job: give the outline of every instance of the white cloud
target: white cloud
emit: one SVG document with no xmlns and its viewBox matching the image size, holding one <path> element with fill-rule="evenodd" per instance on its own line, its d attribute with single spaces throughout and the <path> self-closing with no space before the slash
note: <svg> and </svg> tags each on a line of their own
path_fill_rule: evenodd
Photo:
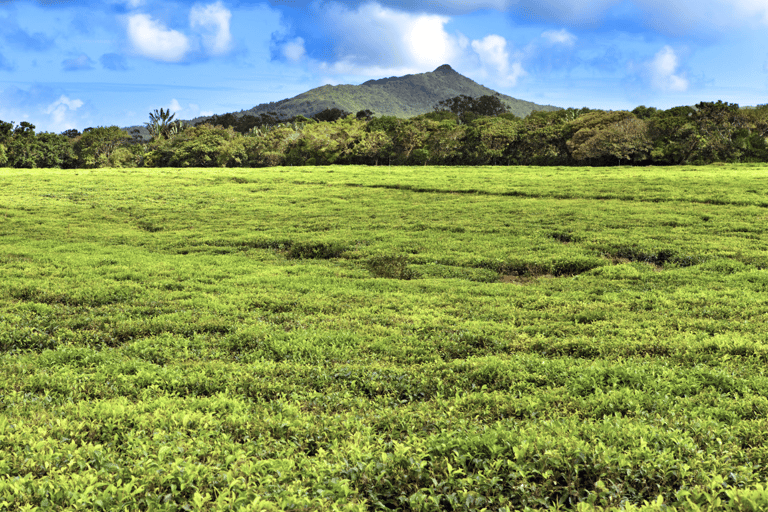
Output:
<svg viewBox="0 0 768 512">
<path fill-rule="evenodd" d="M 452 20 L 447 16 L 400 11 L 373 3 L 366 3 L 353 10 L 336 3 L 329 3 L 319 9 L 318 16 L 328 32 L 328 39 L 333 41 L 334 60 L 322 62 L 313 61 L 325 77 L 323 83 L 336 83 L 334 76 L 343 75 L 381 77 L 430 71 L 444 64 L 459 68 L 465 73 L 479 76 L 496 85 L 513 86 L 521 76 L 526 75 L 519 52 L 512 54 L 506 38 L 494 34 L 472 41 L 463 34 L 448 32 L 444 26 Z M 280 50 L 286 59 L 295 61 L 305 55 L 304 40 L 298 38 L 283 44 Z"/>
<path fill-rule="evenodd" d="M 59 99 L 52 103 L 51 103 L 45 113 L 51 113 L 52 110 L 62 105 L 71 110 L 76 110 L 85 104 L 82 100 L 78 99 L 71 100 L 66 95 L 61 95 Z"/>
<path fill-rule="evenodd" d="M 497 81 L 506 85 L 516 85 L 518 79 L 522 76 L 526 74 L 519 59 L 510 64 L 510 56 L 507 47 L 507 40 L 501 36 L 493 34 L 479 40 L 472 40 L 471 46 L 478 56 L 483 68 L 484 74 L 496 77 Z"/>
<path fill-rule="evenodd" d="M 648 65 L 650 76 L 651 85 L 656 89 L 668 92 L 685 92 L 688 88 L 689 82 L 682 74 L 676 73 L 679 66 L 678 58 L 674 51 L 670 46 L 666 45 L 656 54 L 654 58 Z"/>
<path fill-rule="evenodd" d="M 741 17 L 750 20 L 756 20 L 768 26 L 768 3 L 764 0 L 735 0 L 736 13 Z"/>
<path fill-rule="evenodd" d="M 298 37 L 283 44 L 282 49 L 283 56 L 290 61 L 297 62 L 303 58 L 306 54 L 305 43 L 303 38 Z"/>
<path fill-rule="evenodd" d="M 574 46 L 576 40 L 576 36 L 564 29 L 558 31 L 552 30 L 546 31 L 541 34 L 543 38 L 553 44 L 561 44 L 567 46 Z"/>
<path fill-rule="evenodd" d="M 85 104 L 81 99 L 69 99 L 66 95 L 61 95 L 59 99 L 49 105 L 43 112 L 49 115 L 48 126 L 48 130 L 53 129 L 57 132 L 76 127 L 76 122 L 70 115 Z"/>
<path fill-rule="evenodd" d="M 230 26 L 231 12 L 223 6 L 222 1 L 203 6 L 195 5 L 190 12 L 190 26 L 194 29 L 199 30 L 202 34 L 203 42 L 205 47 L 209 54 L 214 55 L 220 55 L 225 53 L 230 49 L 232 42 L 232 36 L 230 32 Z"/>
<path fill-rule="evenodd" d="M 662 33 L 676 35 L 693 35 L 707 37 L 714 35 L 729 33 L 740 27 L 758 27 L 768 25 L 768 3 L 764 0 L 699 0 L 695 2 L 688 0 L 634 0 L 634 2 L 643 12 L 640 18 L 644 27 L 650 27 Z"/>
<path fill-rule="evenodd" d="M 476 40 L 472 41 L 471 46 L 480 57 L 481 63 L 497 69 L 498 71 L 503 72 L 508 68 L 509 56 L 506 48 L 508 43 L 505 38 L 497 35 L 489 35 L 481 40 Z"/>
<path fill-rule="evenodd" d="M 168 62 L 177 62 L 183 59 L 190 47 L 188 39 L 185 35 L 175 30 L 169 29 L 145 14 L 136 14 L 128 17 L 128 36 L 134 48 L 140 55 L 157 60 Z"/>
<path fill-rule="evenodd" d="M 168 108 L 171 112 L 175 113 L 180 111 L 183 110 L 183 109 L 178 101 L 174 98 L 175 99 L 172 99 Z"/>
<path fill-rule="evenodd" d="M 450 19 L 446 16 L 427 14 L 415 14 L 383 7 L 375 3 L 366 3 L 353 10 L 336 3 L 329 3 L 321 7 L 320 20 L 333 40 L 336 62 L 332 64 L 325 63 L 324 68 L 336 72 L 344 72 L 350 69 L 356 70 L 356 74 L 379 76 L 381 71 L 420 72 L 433 69 L 443 64 L 455 62 L 462 54 L 460 37 L 446 33 L 444 26 Z"/>
</svg>

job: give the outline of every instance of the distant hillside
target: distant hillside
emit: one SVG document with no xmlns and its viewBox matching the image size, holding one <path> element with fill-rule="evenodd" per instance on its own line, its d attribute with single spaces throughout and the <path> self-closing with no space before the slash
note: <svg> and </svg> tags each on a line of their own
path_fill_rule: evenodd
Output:
<svg viewBox="0 0 768 512">
<path fill-rule="evenodd" d="M 434 105 L 443 100 L 461 95 L 476 97 L 487 95 L 496 95 L 508 106 L 511 112 L 520 117 L 524 117 L 534 111 L 549 111 L 560 110 L 559 107 L 541 105 L 507 96 L 479 84 L 455 71 L 447 63 L 431 72 L 368 81 L 360 85 L 328 85 L 316 88 L 289 99 L 259 105 L 248 110 L 234 113 L 238 117 L 244 115 L 257 115 L 275 111 L 280 117 L 289 118 L 299 115 L 310 117 L 323 110 L 330 108 L 337 108 L 353 113 L 367 109 L 372 111 L 377 115 L 386 115 L 406 118 L 433 111 Z M 192 123 L 207 119 L 205 116 L 192 120 Z"/>
</svg>

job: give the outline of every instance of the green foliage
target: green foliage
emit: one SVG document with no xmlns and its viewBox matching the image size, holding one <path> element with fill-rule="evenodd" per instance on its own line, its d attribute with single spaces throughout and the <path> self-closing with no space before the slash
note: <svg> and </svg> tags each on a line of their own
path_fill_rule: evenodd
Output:
<svg viewBox="0 0 768 512">
<path fill-rule="evenodd" d="M 373 117 L 369 109 L 352 116 L 337 108 L 324 109 L 314 120 L 300 115 L 284 120 L 275 112 L 251 116 L 214 116 L 223 125 L 199 124 L 190 133 L 186 124 L 171 121 L 173 116 L 161 109 L 154 116 L 156 137 L 148 144 L 132 139 L 115 127 L 87 128 L 81 136 L 74 130 L 62 135 L 35 134 L 33 124 L 0 123 L 0 140 L 5 152 L 4 165 L 20 168 L 49 167 L 166 167 L 256 167 L 347 164 L 385 165 L 529 165 L 570 166 L 585 164 L 596 166 L 631 165 L 709 164 L 715 162 L 762 162 L 768 160 L 768 108 L 739 109 L 737 105 L 720 102 L 700 103 L 693 107 L 677 107 L 664 111 L 639 106 L 633 112 L 574 109 L 533 112 L 524 120 L 506 111 L 498 96 L 457 96 L 444 101 L 437 108 L 448 108 L 407 119 L 390 116 Z"/>
<path fill-rule="evenodd" d="M 417 277 L 418 273 L 408 266 L 408 260 L 406 256 L 377 255 L 369 259 L 367 263 L 368 268 L 373 276 L 383 278 L 409 280 Z"/>
<path fill-rule="evenodd" d="M 518 117 L 524 117 L 533 111 L 544 110 L 549 111 L 560 110 L 556 107 L 540 105 L 506 96 L 481 85 L 457 73 L 449 66 L 445 65 L 438 68 L 433 72 L 371 80 L 360 85 L 326 85 L 278 102 L 259 105 L 243 113 L 244 116 L 251 115 L 258 116 L 270 113 L 281 119 L 291 119 L 298 115 L 312 117 L 319 112 L 329 109 L 336 109 L 353 113 L 367 110 L 376 115 L 406 118 L 432 112 L 436 103 L 461 95 L 475 98 L 486 97 L 499 99 L 504 107 Z"/>
<path fill-rule="evenodd" d="M 36 167 L 36 162 L 39 150 L 35 133 L 35 126 L 28 122 L 24 121 L 13 129 L 12 136 L 8 139 L 7 152 L 7 162 L 10 167 L 19 168 L 32 168 Z"/>
<path fill-rule="evenodd" d="M 77 156 L 68 136 L 49 133 L 42 133 L 37 136 L 38 155 L 36 159 L 36 167 L 47 168 L 69 168 L 74 167 L 77 163 Z"/>
<path fill-rule="evenodd" d="M 587 161 L 591 164 L 612 164 L 617 161 L 620 166 L 623 161 L 642 162 L 648 160 L 651 146 L 651 141 L 648 135 L 648 126 L 644 120 L 636 118 L 632 113 L 620 111 L 607 112 L 595 111 L 584 115 L 573 121 L 572 125 L 575 131 L 574 135 L 568 140 L 567 145 L 574 160 L 582 162 Z"/>
<path fill-rule="evenodd" d="M 481 118 L 473 122 L 467 131 L 462 149 L 464 153 L 463 160 L 474 165 L 484 165 L 510 164 L 509 155 L 514 144 L 517 140 L 520 123 L 515 119 L 508 119 L 501 117 Z"/>
<path fill-rule="evenodd" d="M 152 140 L 161 138 L 168 139 L 181 132 L 186 129 L 186 124 L 179 121 L 172 121 L 176 114 L 171 114 L 170 109 L 164 110 L 162 108 L 149 113 L 150 121 L 145 124 Z"/>
<path fill-rule="evenodd" d="M 74 144 L 74 149 L 77 159 L 78 165 L 84 168 L 90 168 L 107 166 L 114 162 L 113 154 L 119 147 L 124 142 L 131 138 L 127 133 L 116 126 L 100 127 L 86 129 L 82 135 L 78 138 Z"/>
<path fill-rule="evenodd" d="M 697 168 L 392 167 L 382 171 L 353 166 L 221 170 L 189 169 L 3 170 L 0 211 L 0 510 L 227 510 L 758 510 L 765 508 L 768 459 L 768 380 L 765 376 L 768 263 L 764 250 L 765 168 L 759 165 L 723 165 Z M 173 138 L 152 143 L 150 152 L 173 146 L 191 159 L 221 153 L 221 146 L 242 140 L 247 154 L 270 137 L 240 137 L 232 130 L 201 125 Z M 295 140 L 344 131 L 349 139 L 388 134 L 352 117 L 304 127 Z M 518 127 L 519 121 L 496 118 L 463 126 L 477 137 Z M 417 119 L 426 134 L 438 133 L 443 121 Z"/>
<path fill-rule="evenodd" d="M 167 163 L 162 160 L 152 160 L 154 165 L 168 165 L 182 167 L 235 167 L 244 165 L 247 158 L 245 147 L 245 139 L 236 135 L 232 127 L 226 129 L 209 125 L 200 125 L 189 129 L 181 135 L 175 137 L 164 144 L 158 145 L 158 149 L 147 158 L 155 159 L 160 155 L 167 156 Z"/>
<path fill-rule="evenodd" d="M 353 166 L 220 170 L 191 169 L 5 170 L 0 195 L 0 436 L 0 509 L 253 510 L 505 510 L 760 510 L 766 505 L 768 381 L 765 376 L 768 263 L 764 249 L 764 165 L 724 165 L 698 168 L 459 168 L 401 167 L 379 171 Z M 238 141 L 254 145 L 270 137 L 239 137 L 232 129 L 199 126 L 149 147 L 172 147 L 196 159 L 196 144 L 219 146 Z M 349 140 L 370 135 L 363 120 L 352 118 L 306 126 L 297 138 L 344 130 Z M 514 129 L 514 121 L 496 118 L 461 129 Z M 425 133 L 436 133 L 443 122 L 421 119 Z"/>
<path fill-rule="evenodd" d="M 312 118 L 319 122 L 334 122 L 340 119 L 347 117 L 350 113 L 350 112 L 337 108 L 327 108 L 315 114 Z M 364 114 L 362 117 L 366 117 Z"/>
<path fill-rule="evenodd" d="M 476 98 L 466 95 L 461 95 L 441 101 L 434 106 L 434 112 L 452 112 L 460 122 L 467 123 L 479 117 L 495 117 L 509 112 L 508 108 L 497 95 L 484 95 Z"/>
</svg>

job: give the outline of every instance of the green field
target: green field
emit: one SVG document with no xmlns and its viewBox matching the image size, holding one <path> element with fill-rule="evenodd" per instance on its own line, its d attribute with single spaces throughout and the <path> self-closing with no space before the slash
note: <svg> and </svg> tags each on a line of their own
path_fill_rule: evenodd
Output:
<svg viewBox="0 0 768 512">
<path fill-rule="evenodd" d="M 34 170 L 0 169 L 0 510 L 420 510 L 758 510 L 768 508 L 768 241 L 768 165 L 665 168 L 322 167 L 251 169 L 142 169 Z"/>
</svg>

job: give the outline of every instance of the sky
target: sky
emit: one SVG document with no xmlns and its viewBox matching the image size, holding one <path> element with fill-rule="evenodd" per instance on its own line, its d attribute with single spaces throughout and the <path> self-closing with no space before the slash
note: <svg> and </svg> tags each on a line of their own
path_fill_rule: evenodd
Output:
<svg viewBox="0 0 768 512">
<path fill-rule="evenodd" d="M 423 0 L 352 2 L 345 0 L 192 1 L 168 0 L 52 0 L 24 1 L 0 0 L 0 121 L 32 122 L 40 133 L 109 125 L 128 126 L 146 123 L 152 110 L 168 107 L 180 119 L 245 110 L 262 103 L 288 98 L 324 84 L 359 84 L 370 79 L 432 71 L 444 63 L 486 87 L 523 100 L 564 107 L 630 110 L 640 105 L 662 108 L 720 100 L 746 105 L 768 104 L 768 0 Z"/>
</svg>

